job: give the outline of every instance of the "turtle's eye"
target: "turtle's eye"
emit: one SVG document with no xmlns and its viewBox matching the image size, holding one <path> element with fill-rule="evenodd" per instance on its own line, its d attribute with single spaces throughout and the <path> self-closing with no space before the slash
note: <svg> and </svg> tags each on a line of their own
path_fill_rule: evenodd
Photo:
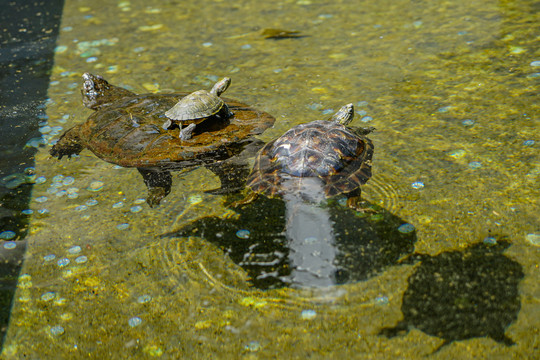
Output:
<svg viewBox="0 0 540 360">
<path fill-rule="evenodd" d="M 84 88 L 88 93 L 89 91 L 94 89 L 94 85 L 93 81 L 89 80 L 87 80 L 86 82 L 85 80 L 83 87 L 84 85 Z"/>
</svg>

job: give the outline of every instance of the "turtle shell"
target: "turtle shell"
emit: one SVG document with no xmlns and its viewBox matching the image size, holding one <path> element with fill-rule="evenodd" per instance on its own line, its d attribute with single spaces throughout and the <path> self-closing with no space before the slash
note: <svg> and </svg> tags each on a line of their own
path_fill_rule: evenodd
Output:
<svg viewBox="0 0 540 360">
<path fill-rule="evenodd" d="M 224 102 L 221 98 L 205 90 L 200 90 L 189 94 L 182 99 L 181 99 L 179 103 L 165 113 L 166 116 L 177 121 L 191 121 L 198 120 L 202 121 L 206 118 L 216 114 L 222 109 Z"/>
<path fill-rule="evenodd" d="M 230 99 L 223 99 L 235 115 L 223 122 L 204 122 L 197 126 L 192 140 L 179 140 L 179 129 L 165 130 L 161 125 L 167 120 L 165 112 L 190 93 L 172 93 L 170 94 L 145 94 L 122 97 L 100 108 L 89 116 L 88 120 L 79 126 L 78 140 L 101 159 L 125 167 L 151 168 L 155 167 L 171 169 L 223 160 L 239 153 L 250 140 L 251 135 L 260 134 L 274 123 L 275 119 L 267 113 L 254 109 L 243 103 Z"/>
<path fill-rule="evenodd" d="M 275 195 L 282 195 L 286 190 L 282 188 L 282 182 L 292 178 L 317 177 L 323 181 L 325 196 L 330 197 L 342 194 L 346 194 L 358 189 L 371 177 L 371 161 L 374 147 L 370 139 L 356 133 L 352 128 L 333 121 L 320 120 L 295 126 L 278 138 L 270 142 L 262 148 L 257 157 L 252 171 L 248 179 L 247 185 L 254 191 L 271 197 Z"/>
</svg>

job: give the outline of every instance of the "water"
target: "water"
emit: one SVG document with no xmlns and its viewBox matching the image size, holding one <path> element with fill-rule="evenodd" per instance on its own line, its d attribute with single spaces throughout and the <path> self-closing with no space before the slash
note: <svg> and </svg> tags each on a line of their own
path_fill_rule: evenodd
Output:
<svg viewBox="0 0 540 360">
<path fill-rule="evenodd" d="M 9 319 L 9 312 L 13 303 L 15 289 L 24 254 L 26 241 L 23 239 L 27 233 L 31 214 L 28 213 L 32 187 L 30 183 L 37 180 L 31 170 L 34 164 L 34 156 L 37 147 L 42 146 L 45 141 L 38 129 L 43 126 L 46 118 L 45 109 L 51 69 L 53 62 L 53 51 L 59 24 L 62 1 L 53 0 L 48 2 L 16 3 L 3 2 L 0 17 L 3 32 L 0 36 L 0 72 L 1 76 L 0 115 L 0 133 L 2 137 L 0 144 L 0 233 L 16 235 L 12 238 L 17 241 L 15 248 L 10 248 L 11 242 L 5 242 L 2 247 L 8 252 L 0 251 L 0 309 L 0 342 L 3 343 Z"/>
<path fill-rule="evenodd" d="M 368 201 L 392 213 L 417 232 L 413 251 L 433 257 L 445 252 L 460 251 L 486 238 L 506 236 L 510 245 L 502 255 L 519 264 L 525 274 L 519 285 L 520 312 L 503 333 L 516 344 L 500 343 L 487 336 L 454 341 L 433 354 L 432 358 L 538 358 L 536 329 L 540 328 L 538 261 L 538 204 L 538 75 L 538 45 L 532 24 L 538 23 L 538 7 L 527 1 L 499 2 L 319 1 L 243 2 L 205 1 L 177 3 L 130 1 L 84 3 L 66 0 L 44 111 L 47 116 L 37 119 L 34 136 L 49 144 L 59 136 L 37 132 L 38 128 L 62 126 L 65 130 L 87 118 L 90 112 L 81 105 L 79 90 L 82 72 L 100 73 L 111 82 L 139 93 L 160 91 L 208 89 L 218 77 L 229 76 L 234 81 L 226 94 L 275 115 L 277 122 L 259 138 L 267 142 L 298 123 L 329 117 L 328 111 L 348 103 L 361 104 L 353 124 L 362 125 L 365 117 L 377 130 L 369 136 L 374 141 L 373 176 L 361 193 Z M 173 174 L 173 190 L 159 207 L 152 209 L 137 200 L 146 196 L 146 188 L 136 169 L 119 168 L 100 160 L 87 150 L 69 160 L 52 160 L 42 142 L 35 155 L 35 174 L 48 180 L 33 186 L 30 208 L 26 253 L 2 351 L 4 358 L 83 356 L 141 358 L 237 358 L 246 354 L 266 358 L 347 357 L 368 358 L 415 358 L 432 353 L 445 341 L 431 333 L 414 330 L 389 339 L 380 335 L 381 329 L 395 327 L 403 318 L 401 303 L 415 268 L 412 262 L 388 262 L 388 266 L 367 279 L 321 289 L 295 289 L 285 286 L 265 291 L 251 286 L 249 275 L 218 244 L 206 240 L 205 229 L 178 237 L 160 237 L 207 217 L 238 218 L 238 211 L 228 208 L 225 196 L 203 193 L 220 185 L 214 174 L 203 168 Z M 74 179 L 78 198 L 49 195 L 50 180 L 60 174 Z M 274 40 L 260 35 L 266 27 L 300 31 L 302 37 Z M 250 216 L 234 230 L 251 230 L 249 239 L 234 237 L 243 246 L 256 236 L 254 223 L 274 213 Z M 283 222 L 270 219 L 264 224 L 273 232 Z M 57 298 L 44 304 L 41 296 L 53 292 Z M 386 220 L 367 214 L 370 223 Z M 140 213 L 130 211 L 135 204 L 144 208 Z M 149 302 L 138 301 L 143 294 L 152 298 Z M 54 261 L 43 260 L 54 253 Z"/>
</svg>

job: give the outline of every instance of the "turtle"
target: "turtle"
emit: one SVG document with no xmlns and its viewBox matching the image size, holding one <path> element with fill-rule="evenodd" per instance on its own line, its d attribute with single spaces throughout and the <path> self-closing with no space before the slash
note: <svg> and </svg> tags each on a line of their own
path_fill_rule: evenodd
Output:
<svg viewBox="0 0 540 360">
<path fill-rule="evenodd" d="M 196 125 L 211 117 L 215 117 L 218 119 L 225 120 L 233 115 L 226 104 L 219 96 L 228 89 L 231 83 L 231 78 L 225 77 L 214 85 L 210 92 L 205 90 L 198 90 L 184 97 L 175 104 L 172 108 L 165 112 L 167 118 L 163 125 L 163 129 L 168 129 L 173 125 L 173 121 L 178 123 L 181 129 L 179 136 L 182 140 L 187 140 L 191 137 Z M 181 128 L 185 123 L 188 127 Z"/>
<path fill-rule="evenodd" d="M 379 334 L 390 338 L 404 334 L 414 327 L 430 335 L 442 338 L 443 342 L 432 352 L 436 352 L 454 341 L 487 336 L 500 343 L 511 347 L 515 342 L 505 334 L 505 329 L 517 318 L 521 305 L 519 293 L 519 283 L 524 277 L 522 266 L 502 253 L 511 244 L 505 235 L 493 235 L 462 250 L 445 251 L 435 256 L 423 254 L 414 254 L 401 263 L 410 263 L 421 262 L 408 279 L 408 286 L 403 296 L 401 308 L 404 317 L 395 326 L 381 329 Z"/>
<path fill-rule="evenodd" d="M 232 99 L 223 99 L 227 107 L 234 111 L 234 116 L 216 121 L 206 121 L 198 125 L 190 139 L 184 140 L 179 137 L 180 129 L 163 129 L 162 125 L 166 118 L 165 112 L 190 93 L 185 92 L 148 94 L 136 94 L 124 88 L 111 84 L 101 76 L 84 72 L 81 92 L 84 105 L 94 111 L 84 123 L 78 124 L 63 133 L 50 150 L 51 155 L 59 159 L 76 155 L 86 148 L 105 161 L 125 167 L 134 167 L 138 169 L 148 189 L 147 203 L 152 207 L 157 205 L 171 191 L 172 177 L 170 171 L 202 165 L 208 168 L 220 177 L 221 187 L 212 191 L 216 193 L 232 192 L 243 188 L 243 181 L 237 177 L 244 177 L 250 171 L 243 155 L 253 156 L 263 143 L 254 137 L 273 125 L 275 118 L 269 114 Z"/>
<path fill-rule="evenodd" d="M 278 138 L 266 144 L 258 153 L 252 170 L 247 180 L 247 186 L 253 191 L 251 196 L 235 205 L 251 202 L 259 193 L 271 197 L 298 192 L 308 197 L 322 193 L 327 198 L 343 194 L 347 197 L 347 206 L 357 210 L 363 210 L 360 204 L 360 186 L 366 183 L 371 176 L 372 157 L 374 149 L 372 141 L 365 136 L 374 130 L 374 128 L 353 128 L 348 126 L 354 115 L 354 104 L 346 104 L 328 120 L 318 120 L 294 126 Z"/>
</svg>

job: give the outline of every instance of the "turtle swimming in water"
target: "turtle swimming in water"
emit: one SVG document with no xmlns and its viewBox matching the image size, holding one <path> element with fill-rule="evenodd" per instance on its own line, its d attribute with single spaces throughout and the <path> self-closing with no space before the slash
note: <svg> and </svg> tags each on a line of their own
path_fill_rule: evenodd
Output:
<svg viewBox="0 0 540 360">
<path fill-rule="evenodd" d="M 125 167 L 134 167 L 139 170 L 148 189 L 147 203 L 151 206 L 155 206 L 171 191 L 172 179 L 170 171 L 196 166 L 204 165 L 219 176 L 221 183 L 220 191 L 224 192 L 238 190 L 240 182 L 237 177 L 248 172 L 247 165 L 237 154 L 258 150 L 261 142 L 253 137 L 273 125 L 275 119 L 269 114 L 232 99 L 223 99 L 225 105 L 235 113 L 227 119 L 209 119 L 198 124 L 189 139 L 182 139 L 179 135 L 180 129 L 163 129 L 162 125 L 168 120 L 165 113 L 190 93 L 182 92 L 166 94 L 136 94 L 126 89 L 110 84 L 100 76 L 84 73 L 83 78 L 83 87 L 81 91 L 84 105 L 94 111 L 84 123 L 75 126 L 64 133 L 50 151 L 51 155 L 60 159 L 64 156 L 78 155 L 85 147 L 105 161 Z"/>
<path fill-rule="evenodd" d="M 233 115 L 230 111 L 226 103 L 219 97 L 230 85 L 231 79 L 227 77 L 221 80 L 214 85 L 210 92 L 203 90 L 196 91 L 184 97 L 175 105 L 165 113 L 168 118 L 163 125 L 163 129 L 169 129 L 174 122 L 178 122 L 181 128 L 179 136 L 182 140 L 187 140 L 191 138 L 192 131 L 195 129 L 196 125 L 204 121 L 210 117 L 215 117 L 215 120 L 225 120 Z M 185 123 L 188 127 L 182 128 Z"/>
<path fill-rule="evenodd" d="M 291 286 L 329 287 L 336 283 L 336 264 L 338 256 L 335 246 L 338 234 L 334 230 L 335 223 L 329 211 L 330 207 L 320 206 L 327 198 L 343 194 L 347 197 L 347 207 L 364 212 L 368 210 L 360 205 L 360 186 L 366 183 L 371 175 L 371 161 L 373 153 L 373 144 L 365 135 L 374 129 L 355 129 L 348 126 L 353 117 L 354 109 L 352 103 L 344 106 L 328 120 L 319 120 L 295 126 L 276 139 L 264 146 L 259 152 L 251 173 L 248 178 L 247 185 L 253 191 L 246 199 L 236 202 L 233 206 L 243 205 L 252 201 L 261 193 L 269 197 L 281 196 L 285 203 L 285 214 L 286 222 L 285 235 L 290 252 L 288 264 L 292 271 L 290 278 Z"/>
<path fill-rule="evenodd" d="M 354 108 L 352 103 L 344 106 L 328 120 L 319 120 L 295 126 L 276 139 L 265 145 L 259 152 L 251 173 L 248 178 L 247 185 L 253 190 L 255 195 L 260 193 L 270 197 L 295 192 L 299 192 L 305 195 L 323 194 L 327 198 L 342 194 L 347 196 L 347 205 L 352 208 L 360 210 L 360 186 L 366 183 L 371 176 L 371 164 L 374 147 L 370 139 L 364 136 L 371 132 L 375 128 L 353 128 L 348 126 L 354 115 Z"/>
</svg>

